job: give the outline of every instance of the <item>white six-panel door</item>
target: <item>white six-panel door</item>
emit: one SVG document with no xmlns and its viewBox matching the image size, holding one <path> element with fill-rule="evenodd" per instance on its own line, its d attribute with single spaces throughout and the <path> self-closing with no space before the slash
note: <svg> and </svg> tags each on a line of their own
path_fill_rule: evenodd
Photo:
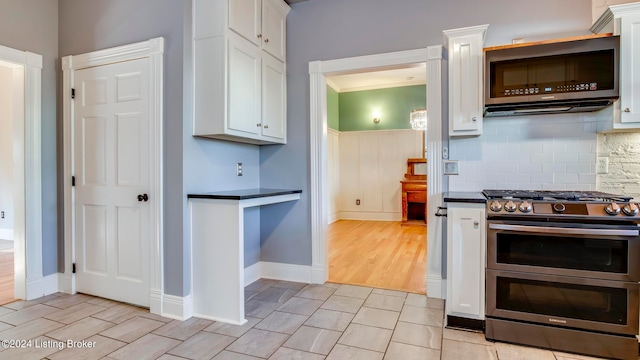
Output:
<svg viewBox="0 0 640 360">
<path fill-rule="evenodd" d="M 139 59 L 75 71 L 74 153 L 76 201 L 75 231 L 76 237 L 76 291 L 149 307 L 149 248 L 150 240 L 149 227 L 150 205 L 154 200 L 154 194 L 149 193 L 150 186 L 149 165 L 150 159 L 148 139 L 150 123 L 148 107 L 149 81 L 147 59 Z"/>
</svg>

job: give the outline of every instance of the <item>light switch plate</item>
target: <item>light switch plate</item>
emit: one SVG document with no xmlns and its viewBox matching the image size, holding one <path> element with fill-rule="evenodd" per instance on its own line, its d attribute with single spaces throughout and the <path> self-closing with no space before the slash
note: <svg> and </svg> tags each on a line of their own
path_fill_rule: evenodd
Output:
<svg viewBox="0 0 640 360">
<path fill-rule="evenodd" d="M 444 169 L 444 175 L 457 175 L 459 174 L 458 167 L 458 161 L 456 160 L 445 160 L 443 161 Z"/>
</svg>

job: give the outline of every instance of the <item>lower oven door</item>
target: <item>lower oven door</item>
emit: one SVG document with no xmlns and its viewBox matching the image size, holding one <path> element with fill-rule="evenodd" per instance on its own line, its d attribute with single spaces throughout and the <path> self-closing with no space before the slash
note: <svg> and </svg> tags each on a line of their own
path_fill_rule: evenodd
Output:
<svg viewBox="0 0 640 360">
<path fill-rule="evenodd" d="M 636 283 L 536 274 L 491 270 L 486 270 L 486 298 L 487 304 L 486 315 L 490 317 L 517 320 L 564 327 L 619 334 L 637 335 L 639 318 L 639 296 L 640 286 Z"/>
<path fill-rule="evenodd" d="M 525 272 L 636 282 L 640 281 L 640 234 L 638 226 L 621 225 L 579 224 L 489 220 L 487 227 L 487 268 L 497 270 Z"/>
</svg>

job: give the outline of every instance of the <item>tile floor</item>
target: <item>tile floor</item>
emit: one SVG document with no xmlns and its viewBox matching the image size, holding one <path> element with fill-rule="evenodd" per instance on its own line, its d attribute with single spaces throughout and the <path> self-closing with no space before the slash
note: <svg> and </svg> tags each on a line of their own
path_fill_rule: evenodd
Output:
<svg viewBox="0 0 640 360">
<path fill-rule="evenodd" d="M 230 325 L 197 318 L 179 321 L 150 314 L 148 310 L 87 295 L 54 294 L 32 301 L 19 301 L 0 307 L 0 340 L 24 340 L 21 348 L 5 346 L 19 344 L 2 341 L 0 359 L 224 359 L 299 359 L 303 360 L 340 359 L 395 359 L 410 360 L 451 359 L 548 360 L 595 359 L 587 357 L 539 349 L 485 341 L 484 334 L 443 328 L 443 301 L 416 294 L 339 284 L 311 285 L 262 279 L 246 287 L 246 324 L 242 326 Z"/>
</svg>

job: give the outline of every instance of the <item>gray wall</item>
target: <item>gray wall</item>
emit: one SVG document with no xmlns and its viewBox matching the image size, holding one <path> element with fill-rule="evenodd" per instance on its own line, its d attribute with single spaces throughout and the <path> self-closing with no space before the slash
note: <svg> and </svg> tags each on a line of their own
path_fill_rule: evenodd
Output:
<svg viewBox="0 0 640 360">
<path fill-rule="evenodd" d="M 493 1 L 455 0 L 445 1 L 405 0 L 310 0 L 292 5 L 287 21 L 287 60 L 288 144 L 284 146 L 263 147 L 260 152 L 261 185 L 267 187 L 291 187 L 304 189 L 300 201 L 294 204 L 283 204 L 262 213 L 261 221 L 263 242 L 262 260 L 307 265 L 311 265 L 310 182 L 309 153 L 309 89 L 308 62 L 413 49 L 442 44 L 442 30 L 490 23 L 485 46 L 510 43 L 511 39 L 523 37 L 526 41 L 586 34 L 591 22 L 591 2 L 586 0 L 544 1 L 507 0 Z"/>
<path fill-rule="evenodd" d="M 57 254 L 58 250 L 57 235 L 57 206 L 56 135 L 56 76 L 58 52 L 58 0 L 1 0 L 0 5 L 0 45 L 10 47 L 15 49 L 37 53 L 43 56 L 42 83 L 42 115 L 41 119 L 42 137 L 41 151 L 42 161 L 43 232 L 42 236 L 43 264 L 43 272 L 45 276 L 57 272 Z"/>
<path fill-rule="evenodd" d="M 190 232 L 186 194 L 191 193 L 259 187 L 258 146 L 248 145 L 215 140 L 197 139 L 192 136 L 192 80 L 190 76 L 192 67 L 191 44 L 191 0 L 114 0 L 104 1 L 60 0 L 60 56 L 73 55 L 162 36 L 165 40 L 164 75 L 164 244 L 165 293 L 180 296 L 190 294 L 190 249 L 188 243 Z M 257 261 L 256 249 L 259 245 L 259 227 L 249 227 L 259 222 L 260 211 L 249 211 L 247 230 L 248 266 Z M 236 162 L 244 162 L 244 177 L 236 177 Z"/>
</svg>

